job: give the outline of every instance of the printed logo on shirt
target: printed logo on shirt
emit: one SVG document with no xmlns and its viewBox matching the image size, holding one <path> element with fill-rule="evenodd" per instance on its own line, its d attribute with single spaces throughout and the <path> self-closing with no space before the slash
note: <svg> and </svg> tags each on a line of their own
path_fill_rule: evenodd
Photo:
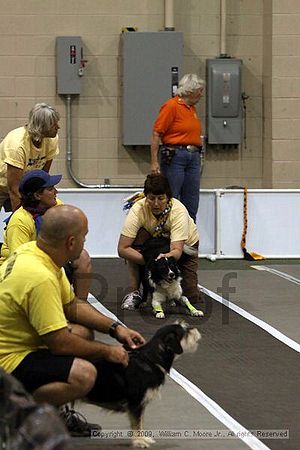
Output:
<svg viewBox="0 0 300 450">
<path fill-rule="evenodd" d="M 44 156 L 39 156 L 36 158 L 29 158 L 28 165 L 28 167 L 34 167 L 38 169 L 41 169 L 45 164 L 46 157 Z"/>
</svg>

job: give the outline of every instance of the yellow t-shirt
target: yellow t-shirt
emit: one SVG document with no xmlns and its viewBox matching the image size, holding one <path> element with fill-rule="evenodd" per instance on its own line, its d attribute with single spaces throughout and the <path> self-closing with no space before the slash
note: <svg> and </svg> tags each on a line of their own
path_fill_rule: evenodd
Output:
<svg viewBox="0 0 300 450">
<path fill-rule="evenodd" d="M 197 227 L 193 220 L 189 215 L 187 210 L 183 204 L 178 200 L 172 197 L 172 207 L 168 218 L 164 226 L 164 230 L 169 234 L 171 242 L 181 241 L 185 241 L 186 244 L 191 246 L 199 241 L 199 237 Z M 131 208 L 123 226 L 121 233 L 123 235 L 130 238 L 135 238 L 138 232 L 141 227 L 145 228 L 150 234 L 153 234 L 155 228 L 158 224 L 158 221 L 152 213 L 150 208 L 147 204 L 145 197 L 144 199 L 137 201 Z"/>
<path fill-rule="evenodd" d="M 4 263 L 0 269 L 0 365 L 6 372 L 10 373 L 16 368 L 27 354 L 44 346 L 41 336 L 53 331 L 61 329 L 67 326 L 67 321 L 63 309 L 63 305 L 67 304 L 73 300 L 74 294 L 63 269 L 57 266 L 47 254 L 37 247 L 36 242 L 29 242 L 18 248 Z"/>
<path fill-rule="evenodd" d="M 47 161 L 52 159 L 59 153 L 58 140 L 58 135 L 54 138 L 44 138 L 40 149 L 34 146 L 28 133 L 25 127 L 20 127 L 9 132 L 0 144 L 0 189 L 7 192 L 7 163 L 26 172 L 35 169 L 42 169 Z"/>
<path fill-rule="evenodd" d="M 37 239 L 36 226 L 32 214 L 24 209 L 22 206 L 13 213 L 3 234 L 3 242 L 0 253 L 0 266 L 7 259 L 9 255 L 13 253 L 19 246 L 27 242 L 34 241 Z M 63 204 L 62 200 L 56 199 L 57 205 Z"/>
</svg>

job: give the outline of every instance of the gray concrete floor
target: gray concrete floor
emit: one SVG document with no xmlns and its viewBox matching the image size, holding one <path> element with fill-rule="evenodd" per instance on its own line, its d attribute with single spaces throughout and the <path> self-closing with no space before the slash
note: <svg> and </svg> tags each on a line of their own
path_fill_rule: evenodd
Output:
<svg viewBox="0 0 300 450">
<path fill-rule="evenodd" d="M 235 288 L 235 292 L 230 294 L 229 300 L 259 318 L 265 321 L 296 341 L 300 343 L 300 333 L 298 322 L 300 305 L 299 300 L 299 286 L 282 279 L 270 273 L 257 271 L 250 268 L 257 262 L 235 261 L 219 261 L 213 263 L 200 259 L 199 268 L 199 283 L 212 291 L 221 295 L 220 290 L 225 277 L 232 273 L 236 273 L 229 283 Z M 145 429 L 152 430 L 225 430 L 225 426 L 220 422 L 175 382 L 168 378 L 161 391 L 161 399 L 154 400 L 146 409 L 145 422 Z M 183 449 L 187 450 L 200 449 L 229 450 L 250 448 L 239 439 L 223 439 L 213 440 L 195 439 L 160 439 L 151 447 L 154 449 Z M 128 429 L 128 421 L 126 415 L 111 413 L 92 405 L 82 403 L 77 405 L 77 409 L 85 415 L 89 421 L 101 424 L 103 430 L 121 430 Z M 95 439 L 84 438 L 83 439 L 73 438 L 72 443 L 76 449 L 126 449 L 131 443 L 126 439 L 119 440 Z M 259 264 L 269 265 L 300 279 L 300 267 L 295 260 L 277 263 L 273 261 L 265 261 Z"/>
<path fill-rule="evenodd" d="M 145 420 L 145 430 L 162 430 L 160 431 L 172 430 L 181 431 L 183 436 L 185 430 L 195 430 L 195 432 L 206 430 L 226 430 L 226 427 L 211 415 L 207 411 L 204 407 L 195 400 L 182 388 L 168 377 L 166 382 L 161 391 L 161 397 L 152 401 L 146 409 Z M 235 450 L 240 450 L 248 448 L 241 440 L 237 439 L 224 440 L 224 439 L 182 439 L 173 438 L 171 439 L 158 439 L 154 445 L 152 446 L 153 450 L 174 449 L 197 450 L 203 449 L 214 450 L 222 450 L 226 449 Z M 126 414 L 111 413 L 94 405 L 90 405 L 82 403 L 76 408 L 84 414 L 89 421 L 93 423 L 97 422 L 101 424 L 104 430 L 125 430 L 129 428 L 129 423 Z M 103 439 L 73 438 L 72 440 L 76 449 L 84 450 L 90 448 L 94 450 L 102 448 L 120 450 L 130 446 L 130 441 L 127 439 L 121 439 L 111 440 Z"/>
<path fill-rule="evenodd" d="M 295 341 L 300 342 L 300 329 L 298 320 L 300 311 L 299 294 L 300 286 L 266 271 L 259 271 L 250 267 L 256 263 L 248 263 L 247 268 L 237 269 L 237 267 L 226 269 L 222 267 L 226 264 L 224 260 L 223 264 L 215 265 L 210 269 L 199 270 L 199 283 L 210 290 L 214 292 L 222 291 L 222 287 L 225 277 L 231 275 L 230 284 L 236 291 L 229 294 L 229 301 L 237 305 L 253 315 L 271 325 Z M 278 264 L 274 261 L 265 261 L 262 265 L 272 268 L 300 279 L 300 265 L 295 261 L 291 264 Z M 221 292 L 217 294 L 222 296 Z"/>
</svg>

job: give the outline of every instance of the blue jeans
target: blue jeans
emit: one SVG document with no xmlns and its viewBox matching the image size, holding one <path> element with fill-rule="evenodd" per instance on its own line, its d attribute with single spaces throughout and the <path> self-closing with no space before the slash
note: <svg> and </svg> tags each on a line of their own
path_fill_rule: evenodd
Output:
<svg viewBox="0 0 300 450">
<path fill-rule="evenodd" d="M 163 175 L 167 177 L 170 185 L 173 196 L 178 199 L 184 204 L 193 220 L 196 222 L 196 217 L 198 209 L 199 201 L 200 177 L 201 161 L 199 152 L 192 153 L 185 149 L 184 148 L 176 147 L 174 156 L 170 162 L 165 158 L 163 152 L 161 155 L 161 171 Z"/>
</svg>

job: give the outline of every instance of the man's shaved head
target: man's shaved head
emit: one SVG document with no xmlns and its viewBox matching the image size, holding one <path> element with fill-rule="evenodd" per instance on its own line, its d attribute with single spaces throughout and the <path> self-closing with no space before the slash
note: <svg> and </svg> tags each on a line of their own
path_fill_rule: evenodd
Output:
<svg viewBox="0 0 300 450">
<path fill-rule="evenodd" d="M 87 220 L 85 215 L 79 208 L 69 205 L 58 205 L 48 209 L 42 218 L 42 224 L 39 236 L 45 242 L 52 245 L 58 244 L 66 239 L 70 236 L 77 236 L 82 231 L 83 227 L 87 227 Z"/>
</svg>

